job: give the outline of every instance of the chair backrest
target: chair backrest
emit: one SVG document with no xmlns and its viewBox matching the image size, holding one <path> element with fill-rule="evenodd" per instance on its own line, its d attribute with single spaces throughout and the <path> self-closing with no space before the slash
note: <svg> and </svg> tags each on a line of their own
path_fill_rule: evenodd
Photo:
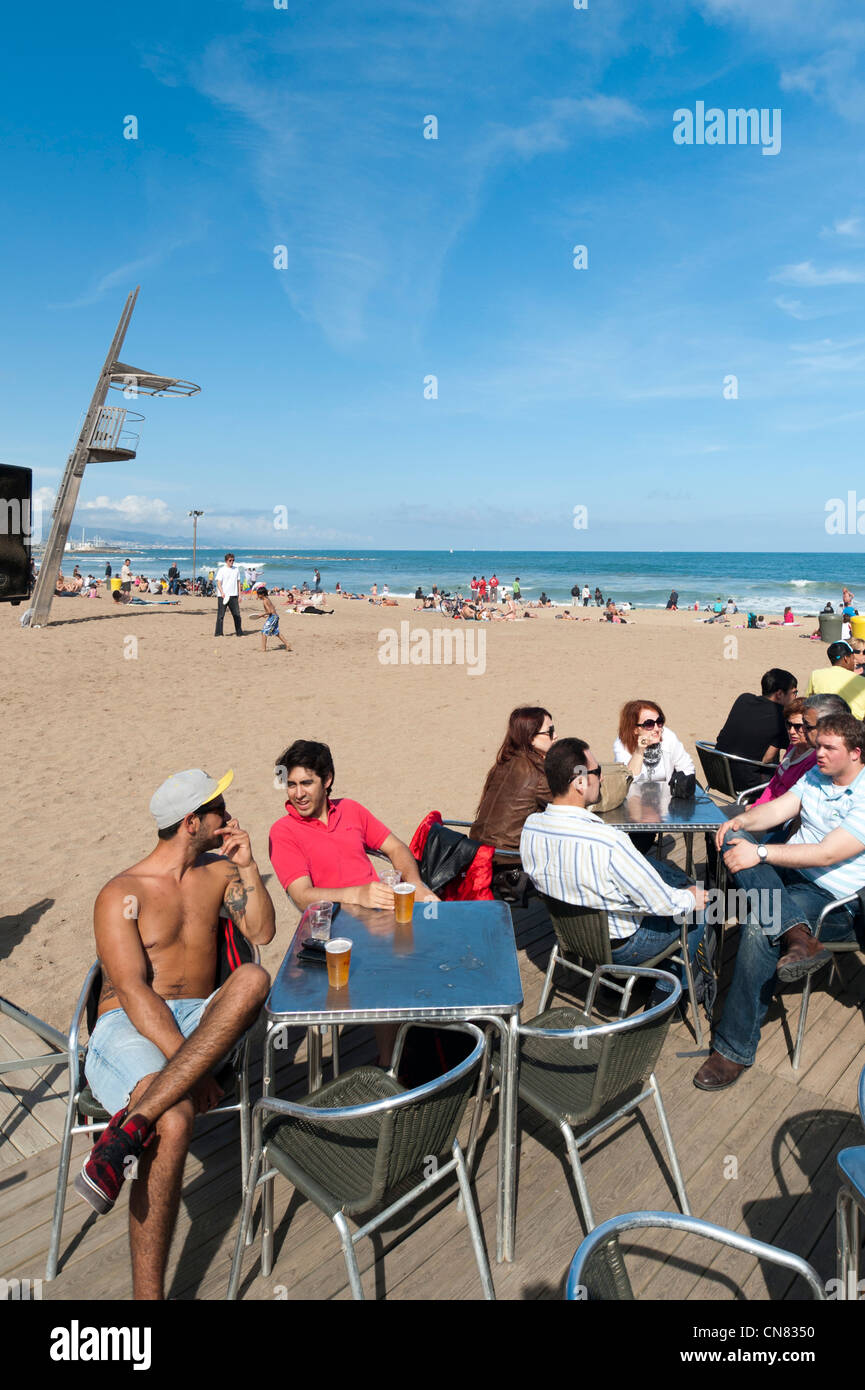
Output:
<svg viewBox="0 0 865 1390">
<path fill-rule="evenodd" d="M 707 1238 L 788 1270 L 805 1280 L 813 1299 L 824 1301 L 827 1297 L 824 1286 L 816 1271 L 804 1259 L 787 1251 L 706 1221 L 682 1214 L 657 1211 L 640 1211 L 617 1216 L 594 1228 L 578 1248 L 573 1258 L 567 1280 L 566 1297 L 569 1301 L 626 1300 L 635 1298 L 624 1265 L 618 1237 L 626 1231 L 637 1229 L 671 1229 Z"/>
<path fill-rule="evenodd" d="M 698 741 L 696 747 L 708 790 L 716 790 L 733 799 L 737 796 L 730 768 L 730 763 L 726 755 L 718 751 L 714 745 Z"/>
<path fill-rule="evenodd" d="M 596 972 L 596 976 L 615 975 L 668 981 L 670 994 L 653 1007 L 610 1023 L 595 1023 L 581 1010 L 569 1006 L 550 1010 L 518 1028 L 524 1054 L 537 1066 L 549 1067 L 560 1078 L 572 1072 L 574 1095 L 584 1119 L 597 1114 L 610 1102 L 642 1087 L 654 1069 L 666 1038 L 673 1009 L 681 997 L 681 982 L 668 972 L 646 967 L 612 966 Z M 588 996 L 594 996 L 594 980 Z"/>
<path fill-rule="evenodd" d="M 300 1104 L 281 1099 L 261 1098 L 255 1109 L 282 1114 L 299 1123 L 318 1148 L 317 1163 L 340 1164 L 346 1146 L 376 1147 L 370 1190 L 354 1194 L 354 1201 L 365 1209 L 381 1201 L 387 1192 L 410 1175 L 422 1181 L 427 1161 L 447 1154 L 458 1132 L 487 1042 L 477 1025 L 460 1022 L 436 1027 L 467 1034 L 475 1043 L 467 1057 L 443 1075 L 416 1088 L 376 1101 L 330 1108 L 327 1095 L 338 1084 L 343 1097 L 354 1073 L 326 1086 Z M 327 1176 L 323 1169 L 321 1183 L 326 1186 Z M 359 1079 L 364 1069 L 356 1069 Z"/>
<path fill-rule="evenodd" d="M 612 956 L 607 912 L 570 904 L 540 893 L 549 913 L 560 950 L 564 953 L 577 955 L 598 965 L 612 963 Z"/>
</svg>

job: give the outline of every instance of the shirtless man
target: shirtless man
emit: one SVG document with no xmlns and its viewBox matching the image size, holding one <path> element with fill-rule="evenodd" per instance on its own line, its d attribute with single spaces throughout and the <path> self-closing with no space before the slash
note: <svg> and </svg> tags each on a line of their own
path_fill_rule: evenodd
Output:
<svg viewBox="0 0 865 1390">
<path fill-rule="evenodd" d="M 234 778 L 231 771 L 218 782 L 199 769 L 170 776 L 149 803 L 160 839 L 150 855 L 109 881 L 97 898 L 94 915 L 96 945 L 104 976 L 97 1019 L 87 1052 L 86 1075 L 95 1096 L 113 1117 L 78 1175 L 74 1187 L 101 1214 L 111 1209 L 127 1176 L 135 1177 L 130 1196 L 130 1239 L 135 1299 L 163 1299 L 167 1255 L 179 1205 L 183 1168 L 195 1116 L 215 1107 L 223 1094 L 212 1074 L 256 1018 L 269 989 L 269 975 L 255 963 L 241 964 L 215 992 L 220 916 L 227 917 L 252 944 L 270 943 L 275 933 L 275 911 L 252 855 L 249 837 L 227 813 L 223 793 Z"/>
</svg>

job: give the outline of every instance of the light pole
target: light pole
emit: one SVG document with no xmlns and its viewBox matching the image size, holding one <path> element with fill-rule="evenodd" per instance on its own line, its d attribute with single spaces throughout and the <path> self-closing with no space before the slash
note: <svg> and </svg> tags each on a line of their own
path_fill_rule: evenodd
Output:
<svg viewBox="0 0 865 1390">
<path fill-rule="evenodd" d="M 193 586 L 193 597 L 195 592 L 195 586 L 197 578 L 196 560 L 197 540 L 197 519 L 205 513 L 201 510 L 193 510 L 188 511 L 187 515 L 193 517 L 193 574 L 192 578 Z"/>
</svg>

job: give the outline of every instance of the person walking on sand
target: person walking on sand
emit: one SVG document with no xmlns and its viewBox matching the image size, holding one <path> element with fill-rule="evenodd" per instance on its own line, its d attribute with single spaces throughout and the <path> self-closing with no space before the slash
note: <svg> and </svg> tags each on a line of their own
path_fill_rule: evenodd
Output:
<svg viewBox="0 0 865 1390">
<path fill-rule="evenodd" d="M 239 570 L 234 566 L 235 555 L 230 552 L 225 555 L 225 562 L 216 573 L 215 579 L 218 596 L 215 636 L 222 636 L 226 609 L 231 611 L 235 628 L 235 636 L 239 637 L 243 635 L 239 605 Z"/>
<path fill-rule="evenodd" d="M 292 649 L 279 632 L 279 618 L 268 592 L 267 588 L 262 585 L 257 590 L 258 597 L 261 599 L 265 620 L 261 635 L 262 639 L 262 650 L 266 651 L 268 637 L 273 636 L 280 642 L 287 652 Z"/>
</svg>

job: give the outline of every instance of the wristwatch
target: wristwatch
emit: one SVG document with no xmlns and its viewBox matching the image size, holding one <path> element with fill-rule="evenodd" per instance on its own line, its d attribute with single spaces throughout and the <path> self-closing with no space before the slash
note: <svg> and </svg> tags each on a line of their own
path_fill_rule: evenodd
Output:
<svg viewBox="0 0 865 1390">
<path fill-rule="evenodd" d="M 758 859 L 762 862 L 766 862 L 768 857 L 768 847 L 762 843 L 761 845 L 757 846 L 757 853 Z"/>
</svg>

